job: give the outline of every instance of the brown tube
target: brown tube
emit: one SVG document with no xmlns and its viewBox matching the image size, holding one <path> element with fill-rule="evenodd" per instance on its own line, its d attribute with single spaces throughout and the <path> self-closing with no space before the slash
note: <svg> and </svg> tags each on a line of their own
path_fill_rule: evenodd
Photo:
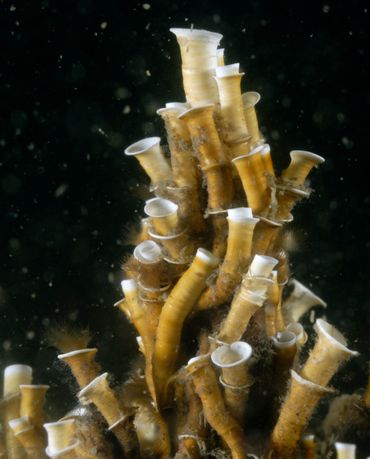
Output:
<svg viewBox="0 0 370 459">
<path fill-rule="evenodd" d="M 291 212 L 294 207 L 299 200 L 309 197 L 309 192 L 295 188 L 283 185 L 276 185 L 276 197 L 278 205 L 277 210 L 274 216 L 278 221 L 291 221 L 293 217 L 292 216 Z"/>
<path fill-rule="evenodd" d="M 187 370 L 191 377 L 195 387 L 196 392 L 200 398 L 203 406 L 204 414 L 208 422 L 223 440 L 230 449 L 231 455 L 233 459 L 247 459 L 246 444 L 246 439 L 242 429 L 238 422 L 229 414 L 226 408 L 217 379 L 216 375 L 210 364 L 209 357 L 201 356 L 191 359 L 188 363 Z"/>
<path fill-rule="evenodd" d="M 316 444 L 314 435 L 305 435 L 302 439 L 302 446 L 304 451 L 304 455 L 303 459 L 314 459 L 315 455 Z"/>
<path fill-rule="evenodd" d="M 160 317 L 158 326 L 153 358 L 153 363 L 154 379 L 159 399 L 162 403 L 166 398 L 167 386 L 168 378 L 174 373 L 177 358 L 179 351 L 183 323 L 198 299 L 200 294 L 205 287 L 207 279 L 217 265 L 218 259 L 211 253 L 203 249 L 198 249 L 197 254 L 188 270 L 181 277 L 171 292 L 163 307 Z"/>
<path fill-rule="evenodd" d="M 277 238 L 282 227 L 282 224 L 276 221 L 259 216 L 260 220 L 257 224 L 254 232 L 253 245 L 253 250 L 252 250 L 254 254 L 261 254 L 261 255 L 273 253 L 273 249 L 275 241 Z"/>
<path fill-rule="evenodd" d="M 179 118 L 185 121 L 189 130 L 193 144 L 194 151 L 197 157 L 206 180 L 208 196 L 208 210 L 210 214 L 224 210 L 229 209 L 233 194 L 233 187 L 231 170 L 231 166 L 227 158 L 222 146 L 213 117 L 214 105 L 207 105 L 189 110 L 181 114 Z M 214 233 L 214 237 L 217 242 L 217 252 L 214 247 L 213 252 L 219 256 L 223 256 L 226 248 L 225 240 L 226 228 L 226 215 L 216 215 L 212 219 Z"/>
<path fill-rule="evenodd" d="M 100 370 L 99 364 L 95 361 L 95 357 L 97 352 L 97 348 L 89 348 L 72 351 L 66 354 L 62 354 L 58 355 L 58 358 L 68 364 L 70 368 L 72 373 L 76 379 L 81 389 L 88 384 L 97 376 Z"/>
<path fill-rule="evenodd" d="M 332 392 L 332 390 L 313 383 L 299 376 L 295 371 L 291 370 L 292 379 L 290 388 L 286 399 L 284 403 L 277 422 L 274 428 L 271 439 L 272 448 L 279 458 L 285 459 L 293 457 L 302 432 L 309 420 L 319 400 L 326 395 Z"/>
</svg>

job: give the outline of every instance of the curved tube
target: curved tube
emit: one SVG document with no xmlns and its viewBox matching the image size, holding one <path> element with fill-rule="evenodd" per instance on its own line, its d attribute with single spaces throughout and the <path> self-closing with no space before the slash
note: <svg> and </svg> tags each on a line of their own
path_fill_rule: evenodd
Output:
<svg viewBox="0 0 370 459">
<path fill-rule="evenodd" d="M 261 136 L 260 134 L 258 121 L 256 112 L 255 107 L 261 98 L 260 93 L 251 91 L 242 94 L 242 102 L 245 120 L 248 131 L 251 136 L 251 145 L 256 144 L 261 141 Z"/>
<path fill-rule="evenodd" d="M 152 182 L 153 187 L 159 186 L 171 181 L 171 170 L 169 165 L 163 154 L 160 145 L 160 137 L 149 137 L 138 141 L 132 144 L 128 147 L 124 151 L 127 156 L 134 156 L 140 163 Z"/>
<path fill-rule="evenodd" d="M 317 319 L 314 327 L 317 334 L 317 339 L 314 347 L 311 351 L 309 357 L 304 366 L 301 373 L 303 377 L 317 384 L 325 386 L 336 372 L 341 364 L 353 357 L 359 355 L 358 351 L 352 351 L 346 347 L 347 343 L 342 334 L 333 326 L 322 319 Z"/>
<path fill-rule="evenodd" d="M 21 417 L 26 416 L 30 419 L 32 425 L 37 428 L 41 428 L 45 420 L 46 414 L 45 416 L 44 410 L 45 396 L 50 386 L 46 385 L 23 385 L 23 384 L 19 386 L 20 388 L 21 396 L 20 415 Z"/>
<path fill-rule="evenodd" d="M 59 354 L 57 358 L 68 364 L 71 371 L 78 383 L 81 389 L 88 384 L 97 376 L 100 370 L 100 365 L 95 361 L 95 357 L 97 352 L 97 348 L 87 348 L 73 351 L 65 354 Z"/>
<path fill-rule="evenodd" d="M 211 355 L 211 359 L 214 365 L 221 369 L 222 374 L 220 381 L 224 388 L 225 403 L 232 416 L 241 423 L 243 423 L 250 388 L 254 381 L 249 372 L 249 366 L 252 353 L 252 348 L 247 342 L 235 342 L 230 345 L 224 345 L 217 348 Z"/>
<path fill-rule="evenodd" d="M 186 318 L 191 311 L 199 296 L 205 287 L 207 279 L 217 265 L 219 260 L 211 253 L 203 249 L 198 249 L 197 253 L 191 265 L 188 269 L 181 277 L 171 292 L 163 307 L 159 321 L 153 357 L 153 369 L 154 379 L 159 399 L 162 404 L 166 397 L 166 390 L 168 379 L 174 372 L 179 349 L 183 324 Z"/>
<path fill-rule="evenodd" d="M 319 305 L 326 308 L 327 303 L 315 294 L 301 283 L 295 279 L 293 279 L 289 282 L 293 285 L 293 289 L 289 297 L 284 301 L 283 305 L 284 315 L 287 322 L 298 322 L 301 317 L 315 305 Z"/>
<path fill-rule="evenodd" d="M 290 388 L 286 399 L 283 405 L 277 422 L 273 430 L 271 438 L 271 444 L 272 448 L 277 454 L 279 458 L 291 458 L 294 454 L 298 442 L 301 436 L 302 431 L 310 419 L 315 408 L 320 399 L 333 391 L 307 380 L 300 376 L 293 370 L 291 370 L 292 379 Z"/>
<path fill-rule="evenodd" d="M 201 356 L 190 359 L 186 368 L 191 377 L 195 387 L 196 392 L 200 398 L 203 406 L 204 414 L 208 422 L 229 447 L 233 459 L 247 459 L 246 444 L 246 439 L 241 427 L 237 421 L 228 413 L 218 383 L 216 375 L 209 362 L 209 357 Z"/>
<path fill-rule="evenodd" d="M 197 310 L 203 310 L 218 306 L 229 300 L 237 285 L 240 282 L 242 274 L 245 270 L 250 258 L 252 247 L 253 232 L 256 224 L 259 220 L 253 217 L 251 209 L 247 208 L 228 209 L 228 217 L 229 229 L 227 241 L 227 247 L 225 257 L 219 269 L 219 272 L 215 283 L 203 292 L 196 307 Z"/>
</svg>

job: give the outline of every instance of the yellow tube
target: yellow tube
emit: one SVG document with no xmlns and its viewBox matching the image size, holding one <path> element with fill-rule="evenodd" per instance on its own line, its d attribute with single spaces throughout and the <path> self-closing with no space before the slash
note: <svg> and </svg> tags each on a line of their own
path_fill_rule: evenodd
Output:
<svg viewBox="0 0 370 459">
<path fill-rule="evenodd" d="M 26 416 L 29 418 L 33 426 L 40 429 L 45 421 L 46 416 L 44 412 L 45 395 L 49 388 L 49 385 L 23 385 L 23 384 L 19 386 L 20 388 L 21 396 L 20 415 L 21 417 Z"/>
<path fill-rule="evenodd" d="M 244 112 L 244 116 L 246 124 L 248 131 L 251 136 L 250 142 L 252 146 L 259 143 L 259 142 L 263 141 L 259 130 L 259 126 L 255 107 L 261 98 L 260 93 L 251 91 L 246 93 L 242 94 L 242 103 Z"/>
<path fill-rule="evenodd" d="M 209 357 L 201 356 L 191 359 L 188 363 L 187 370 L 191 377 L 195 387 L 196 392 L 200 398 L 203 406 L 204 414 L 208 422 L 223 440 L 229 448 L 233 459 L 247 459 L 246 444 L 246 439 L 240 424 L 228 413 L 218 384 L 216 375 L 210 364 Z"/>
<path fill-rule="evenodd" d="M 288 183 L 294 186 L 299 187 L 303 186 L 306 179 L 313 167 L 317 166 L 325 161 L 323 157 L 307 151 L 295 150 L 290 152 L 291 161 L 287 169 L 282 172 L 281 177 L 285 183 Z"/>
<path fill-rule="evenodd" d="M 224 345 L 217 348 L 211 355 L 211 359 L 214 365 L 221 369 L 222 374 L 220 377 L 220 381 L 224 388 L 224 396 L 226 405 L 231 415 L 242 424 L 244 420 L 250 388 L 254 381 L 249 372 L 250 361 L 252 354 L 252 348 L 247 342 L 235 342 L 230 345 Z"/>
<path fill-rule="evenodd" d="M 153 187 L 163 186 L 165 184 L 171 181 L 171 170 L 169 165 L 162 152 L 160 145 L 160 137 L 149 137 L 151 138 L 146 138 L 132 144 L 124 150 L 127 156 L 132 156 L 136 157 L 152 182 Z"/>
<path fill-rule="evenodd" d="M 95 361 L 95 357 L 97 352 L 97 348 L 88 348 L 73 351 L 65 354 L 59 354 L 58 358 L 66 363 L 69 367 L 76 380 L 81 388 L 85 387 L 89 383 L 97 376 L 100 370 L 99 364 Z"/>
<path fill-rule="evenodd" d="M 227 144 L 240 143 L 244 141 L 248 141 L 249 137 L 248 131 L 245 120 L 241 92 L 240 87 L 242 78 L 245 73 L 239 73 L 239 64 L 225 65 L 227 66 L 216 67 L 216 76 L 215 78 L 218 88 L 221 111 L 221 130 L 223 139 Z"/>
<path fill-rule="evenodd" d="M 9 425 L 13 432 L 15 437 L 20 443 L 24 449 L 27 455 L 27 459 L 43 459 L 47 457 L 45 453 L 46 442 L 40 430 L 30 423 L 28 416 L 24 416 L 9 421 Z"/>
<path fill-rule="evenodd" d="M 253 232 L 258 219 L 254 218 L 249 208 L 237 208 L 235 209 L 229 209 L 228 214 L 229 231 L 228 233 L 226 255 L 219 269 L 219 273 L 215 283 L 203 292 L 196 307 L 197 311 L 211 308 L 219 305 L 229 300 L 241 278 L 242 274 L 245 270 L 248 264 L 251 255 Z"/>
<path fill-rule="evenodd" d="M 282 185 L 276 185 L 277 212 L 273 215 L 278 221 L 287 222 L 291 221 L 293 217 L 292 216 L 291 212 L 298 201 L 305 198 L 309 198 L 309 192 L 295 188 L 289 187 Z"/>
<path fill-rule="evenodd" d="M 346 347 L 348 342 L 339 331 L 333 326 L 322 319 L 317 319 L 315 325 L 315 330 L 317 334 L 317 339 L 314 347 L 311 351 L 309 357 L 304 366 L 301 373 L 303 377 L 317 384 L 325 386 L 343 363 L 352 357 L 360 355 L 357 351 L 352 351 Z"/>
<path fill-rule="evenodd" d="M 256 226 L 254 233 L 253 244 L 253 254 L 269 254 L 273 252 L 275 242 L 279 234 L 282 227 L 282 224 L 276 221 L 262 217 L 260 219 Z"/>
<path fill-rule="evenodd" d="M 236 157 L 232 160 L 238 171 L 244 190 L 248 202 L 248 206 L 252 208 L 253 213 L 259 215 L 268 212 L 271 200 L 271 193 L 268 182 L 264 164 L 260 151 L 258 149 L 254 149 L 248 154 Z"/>
<path fill-rule="evenodd" d="M 311 417 L 314 410 L 320 399 L 326 395 L 332 392 L 332 390 L 316 384 L 301 377 L 295 371 L 291 370 L 292 379 L 290 388 L 286 399 L 281 410 L 278 420 L 273 430 L 271 440 L 271 445 L 278 457 L 282 459 L 294 457 L 294 453 L 302 432 Z"/>
<path fill-rule="evenodd" d="M 160 403 L 165 402 L 168 378 L 174 373 L 177 358 L 179 351 L 183 323 L 195 304 L 206 284 L 207 279 L 218 264 L 218 259 L 209 252 L 204 249 L 198 249 L 197 253 L 191 265 L 179 280 L 171 292 L 163 307 L 159 321 L 153 357 L 153 369 L 154 379 Z"/>
</svg>

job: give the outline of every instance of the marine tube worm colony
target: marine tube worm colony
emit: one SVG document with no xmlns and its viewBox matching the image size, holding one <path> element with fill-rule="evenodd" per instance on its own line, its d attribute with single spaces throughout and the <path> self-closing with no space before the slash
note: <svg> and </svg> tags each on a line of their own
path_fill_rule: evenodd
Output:
<svg viewBox="0 0 370 459">
<path fill-rule="evenodd" d="M 290 152 L 290 164 L 281 173 L 275 169 L 270 147 L 261 134 L 256 109 L 261 97 L 255 91 L 241 92 L 243 74 L 238 63 L 225 64 L 220 34 L 196 29 L 171 29 L 179 44 L 186 102 L 170 102 L 156 111 L 164 123 L 167 139 L 163 141 L 158 137 L 142 139 L 125 148 L 125 154 L 139 161 L 147 175 L 153 197 L 146 202 L 135 249 L 123 266 L 122 288 L 123 296 L 115 305 L 137 332 L 138 357 L 133 363 L 129 378 L 113 388 L 103 362 L 97 362 L 97 349 L 88 347 L 89 337 L 66 333 L 56 340 L 60 359 L 71 371 L 80 389 L 76 396 L 76 406 L 60 420 L 47 420 L 43 408 L 47 386 L 32 381 L 32 368 L 17 364 L 5 368 L 1 409 L 2 429 L 0 456 L 10 459 L 31 458 L 189 458 L 214 457 L 240 459 L 250 457 L 267 458 L 324 457 L 335 448 L 339 458 L 355 458 L 355 446 L 345 443 L 343 431 L 332 419 L 344 404 L 336 397 L 321 428 L 320 420 L 312 425 L 310 421 L 319 402 L 336 392 L 329 385 L 337 370 L 358 353 L 351 349 L 343 335 L 323 318 L 315 320 L 314 332 L 305 329 L 300 321 L 315 306 L 326 307 L 326 303 L 291 275 L 285 237 L 286 225 L 292 221 L 295 204 L 311 196 L 306 179 L 325 160 L 320 155 L 298 149 Z M 348 396 L 344 417 L 358 409 L 358 431 L 369 429 L 370 389 L 368 385 L 361 393 Z M 317 337 L 308 357 L 301 351 L 310 335 Z M 164 153 L 163 144 L 168 144 L 169 154 Z"/>
</svg>

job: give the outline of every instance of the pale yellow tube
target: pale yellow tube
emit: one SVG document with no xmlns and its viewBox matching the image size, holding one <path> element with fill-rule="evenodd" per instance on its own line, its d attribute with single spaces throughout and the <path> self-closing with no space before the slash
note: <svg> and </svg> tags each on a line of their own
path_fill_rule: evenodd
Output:
<svg viewBox="0 0 370 459">
<path fill-rule="evenodd" d="M 127 156 L 134 156 L 140 163 L 152 182 L 153 187 L 163 186 L 165 184 L 171 182 L 171 170 L 169 165 L 163 154 L 160 145 L 160 137 L 149 137 L 151 138 L 146 138 L 132 144 L 124 150 Z"/>
<path fill-rule="evenodd" d="M 48 443 L 47 452 L 48 456 L 52 457 L 59 454 L 67 448 L 72 446 L 76 440 L 75 436 L 76 432 L 76 423 L 74 419 L 67 419 L 67 420 L 44 424 L 44 427 L 47 433 Z"/>
<path fill-rule="evenodd" d="M 245 93 L 241 95 L 245 121 L 248 131 L 251 136 L 251 145 L 255 145 L 262 140 L 259 129 L 259 125 L 256 112 L 255 105 L 259 102 L 261 97 L 259 93 L 251 91 Z"/>
<path fill-rule="evenodd" d="M 84 387 L 92 381 L 98 374 L 100 370 L 100 365 L 96 362 L 95 357 L 97 352 L 97 348 L 87 348 L 73 351 L 65 354 L 59 354 L 58 359 L 62 360 L 68 365 L 80 388 Z"/>
<path fill-rule="evenodd" d="M 200 398 L 203 406 L 204 414 L 208 422 L 223 440 L 229 448 L 233 459 L 247 459 L 246 444 L 246 438 L 240 425 L 229 413 L 226 408 L 217 379 L 216 375 L 209 362 L 209 358 L 201 356 L 191 359 L 188 363 L 187 370 L 191 377 L 195 387 L 196 392 Z"/>
<path fill-rule="evenodd" d="M 154 379 L 160 403 L 166 399 L 166 394 L 168 378 L 172 375 L 175 369 L 176 362 L 179 351 L 182 329 L 184 322 L 205 287 L 207 279 L 217 265 L 219 260 L 211 253 L 203 249 L 198 249 L 197 253 L 190 267 L 182 276 L 172 290 L 164 305 L 160 316 L 153 356 L 153 369 Z"/>
<path fill-rule="evenodd" d="M 23 384 L 19 386 L 20 388 L 21 396 L 20 415 L 21 417 L 26 416 L 29 418 L 33 426 L 37 428 L 41 428 L 45 421 L 46 416 L 44 411 L 45 395 L 49 388 L 49 385 L 23 385 Z"/>
<path fill-rule="evenodd" d="M 249 372 L 250 361 L 252 354 L 252 348 L 247 342 L 235 342 L 230 345 L 224 345 L 217 348 L 211 355 L 211 360 L 221 371 L 220 381 L 224 388 L 224 396 L 226 405 L 231 415 L 242 424 L 244 420 L 250 388 L 254 381 Z"/>
<path fill-rule="evenodd" d="M 295 279 L 291 279 L 290 284 L 293 284 L 293 289 L 289 297 L 284 301 L 283 306 L 284 317 L 287 322 L 298 322 L 302 316 L 312 308 L 312 307 L 317 305 L 325 308 L 327 306 L 326 302 L 301 283 Z"/>
<path fill-rule="evenodd" d="M 218 96 L 216 84 L 213 78 L 217 64 L 217 48 L 222 37 L 220 34 L 198 29 L 185 29 L 173 28 L 169 30 L 175 34 L 180 48 L 182 63 L 182 67 L 183 83 L 187 102 L 194 106 L 198 106 L 207 103 L 214 103 L 218 102 Z"/>
<path fill-rule="evenodd" d="M 217 84 L 221 110 L 221 119 L 222 127 L 221 129 L 223 140 L 228 144 L 238 143 L 249 140 L 249 136 L 244 114 L 241 92 L 240 87 L 242 78 L 245 73 L 239 73 L 239 64 L 225 65 L 227 66 L 216 67 L 216 75 L 215 79 Z"/>
<path fill-rule="evenodd" d="M 322 319 L 317 319 L 315 325 L 315 330 L 317 334 L 316 342 L 314 347 L 311 351 L 309 357 L 304 366 L 301 373 L 303 377 L 317 384 L 325 386 L 337 371 L 341 365 L 352 357 L 360 355 L 357 351 L 352 351 L 346 347 L 347 342 L 343 335 L 333 326 Z"/>
<path fill-rule="evenodd" d="M 291 161 L 287 169 L 282 172 L 281 177 L 285 183 L 288 183 L 294 186 L 299 187 L 303 186 L 306 179 L 313 167 L 317 166 L 325 161 L 323 157 L 307 151 L 295 150 L 290 152 Z"/>
<path fill-rule="evenodd" d="M 279 234 L 282 227 L 282 224 L 276 221 L 262 217 L 260 219 L 256 226 L 254 233 L 253 244 L 253 248 L 252 252 L 255 254 L 269 254 L 274 252 L 274 248 L 275 242 Z"/>
<path fill-rule="evenodd" d="M 251 209 L 247 208 L 237 208 L 228 210 L 228 216 L 229 230 L 227 240 L 227 247 L 225 257 L 219 269 L 219 273 L 215 283 L 203 292 L 196 306 L 197 311 L 215 307 L 229 300 L 241 278 L 242 274 L 245 270 L 248 264 L 251 255 L 253 234 L 255 226 L 259 220 L 253 217 Z"/>
<path fill-rule="evenodd" d="M 250 153 L 237 157 L 232 160 L 238 171 L 244 190 L 248 202 L 248 206 L 252 208 L 254 214 L 263 214 L 267 212 L 271 201 L 271 194 L 263 161 L 260 151 L 252 150 Z"/>
<path fill-rule="evenodd" d="M 354 444 L 345 443 L 339 442 L 335 442 L 335 447 L 337 455 L 337 459 L 356 459 L 356 445 Z"/>
<path fill-rule="evenodd" d="M 281 410 L 278 420 L 273 430 L 271 438 L 271 445 L 278 457 L 282 459 L 294 457 L 295 450 L 304 428 L 310 419 L 315 408 L 320 399 L 326 395 L 332 392 L 332 390 L 309 381 L 300 376 L 293 370 L 291 370 L 292 379 L 290 388 L 286 399 Z"/>
</svg>

